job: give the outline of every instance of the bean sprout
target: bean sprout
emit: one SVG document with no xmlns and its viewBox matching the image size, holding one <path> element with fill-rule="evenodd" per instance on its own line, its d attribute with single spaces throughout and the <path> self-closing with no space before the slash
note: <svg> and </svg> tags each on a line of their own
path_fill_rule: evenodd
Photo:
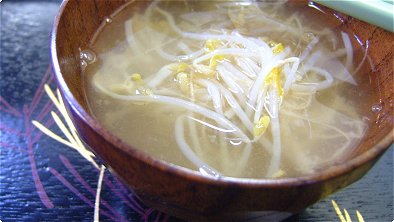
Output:
<svg viewBox="0 0 394 222">
<path fill-rule="evenodd" d="M 154 3 L 143 16 L 147 23 L 153 18 L 162 17 L 172 32 L 161 39 L 176 38 L 175 47 L 180 54 L 169 52 L 163 47 L 154 47 L 153 52 L 171 62 L 162 67 L 154 74 L 129 80 L 120 87 L 133 88 L 122 94 L 105 84 L 99 73 L 93 77 L 93 86 L 106 95 L 118 100 L 129 101 L 133 103 L 158 103 L 175 106 L 182 109 L 174 124 L 175 138 L 181 152 L 204 175 L 219 178 L 224 175 L 203 159 L 204 143 L 198 141 L 199 136 L 209 138 L 209 132 L 216 132 L 219 152 L 227 160 L 231 158 L 227 151 L 229 143 L 243 149 L 232 169 L 239 173 L 244 170 L 250 157 L 254 143 L 260 143 L 271 156 L 268 168 L 264 174 L 268 177 L 275 177 L 282 168 L 282 150 L 281 121 L 282 115 L 294 117 L 309 123 L 318 124 L 317 121 L 296 113 L 307 109 L 313 103 L 315 93 L 332 87 L 338 79 L 351 78 L 349 82 L 354 83 L 352 77 L 334 74 L 318 64 L 322 57 L 342 64 L 337 58 L 346 55 L 345 67 L 349 70 L 353 63 L 353 50 L 348 34 L 341 32 L 344 48 L 331 53 L 320 50 L 319 43 L 327 31 L 311 35 L 307 41 L 304 37 L 309 29 L 302 27 L 300 20 L 296 17 L 289 18 L 287 22 L 294 25 L 285 35 L 295 41 L 293 46 L 275 42 L 266 37 L 250 37 L 236 30 L 211 28 L 204 32 L 192 32 L 184 31 L 171 14 Z M 287 24 L 269 16 L 256 6 L 251 6 L 250 10 L 259 14 L 258 21 L 275 26 L 275 31 L 289 29 Z M 230 9 L 222 16 L 227 16 L 234 27 L 245 25 L 248 20 L 256 20 L 252 14 L 244 18 L 245 10 L 235 11 Z M 141 48 L 133 30 L 133 17 L 125 23 L 126 39 L 133 52 L 141 53 Z M 217 16 L 213 13 L 202 22 L 194 22 L 197 12 L 184 17 L 188 22 L 203 25 L 211 23 Z M 348 145 L 351 138 L 340 129 L 322 122 L 322 125 L 336 132 L 335 136 L 343 137 Z M 185 140 L 188 133 L 193 137 L 190 144 Z M 238 14 L 233 13 L 239 13 L 243 20 L 238 20 Z M 201 49 L 196 50 L 196 45 L 201 45 Z M 164 46 L 162 42 L 155 46 Z M 189 42 L 196 42 L 192 47 Z M 282 106 L 284 100 L 289 101 Z M 268 134 L 265 129 L 270 129 Z M 187 122 L 189 127 L 185 128 Z"/>
</svg>

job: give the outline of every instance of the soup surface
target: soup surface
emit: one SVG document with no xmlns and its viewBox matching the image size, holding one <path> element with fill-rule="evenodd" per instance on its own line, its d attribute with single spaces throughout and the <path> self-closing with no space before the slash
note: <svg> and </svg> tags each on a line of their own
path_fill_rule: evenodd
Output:
<svg viewBox="0 0 394 222">
<path fill-rule="evenodd" d="M 196 170 L 207 176 L 254 178 L 292 177 L 310 174 L 327 166 L 352 151 L 366 131 L 365 114 L 358 112 L 360 95 L 357 91 L 357 76 L 366 57 L 354 63 L 351 35 L 337 30 L 331 30 L 300 12 L 289 4 L 278 2 L 273 3 L 261 2 L 168 1 L 151 3 L 145 10 L 136 10 L 132 4 L 126 6 L 115 15 L 108 18 L 93 39 L 90 49 L 81 51 L 81 62 L 86 82 L 86 96 L 92 113 L 105 128 L 129 144 L 169 163 Z"/>
</svg>

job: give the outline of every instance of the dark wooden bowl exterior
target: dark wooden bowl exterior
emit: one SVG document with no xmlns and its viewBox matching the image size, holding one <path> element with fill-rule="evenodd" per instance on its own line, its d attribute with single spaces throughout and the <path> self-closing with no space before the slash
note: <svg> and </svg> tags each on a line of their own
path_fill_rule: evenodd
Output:
<svg viewBox="0 0 394 222">
<path fill-rule="evenodd" d="M 162 211 L 179 217 L 196 220 L 226 218 L 226 214 L 230 218 L 241 217 L 247 212 L 270 211 L 296 213 L 319 200 L 359 179 L 367 172 L 390 145 L 393 141 L 393 34 L 350 17 L 335 13 L 344 20 L 342 24 L 323 13 L 319 15 L 331 21 L 332 26 L 356 33 L 363 42 L 369 40 L 369 54 L 375 66 L 371 81 L 376 97 L 381 99 L 384 108 L 376 117 L 376 123 L 371 126 L 365 140 L 357 149 L 348 160 L 341 164 L 333 166 L 319 174 L 300 178 L 292 178 L 276 180 L 225 181 L 209 179 L 201 176 L 194 172 L 169 165 L 161 161 L 152 158 L 146 154 L 126 144 L 101 127 L 86 111 L 86 104 L 83 94 L 79 55 L 80 49 L 87 48 L 90 39 L 104 19 L 122 5 L 126 1 L 114 0 L 103 1 L 91 0 L 71 0 L 63 2 L 59 15 L 55 22 L 51 45 L 53 65 L 58 84 L 67 103 L 69 113 L 81 137 L 112 171 L 134 190 L 145 203 Z M 133 3 L 137 10 L 145 7 L 147 1 L 137 1 Z M 369 77 L 365 77 L 368 82 Z"/>
</svg>

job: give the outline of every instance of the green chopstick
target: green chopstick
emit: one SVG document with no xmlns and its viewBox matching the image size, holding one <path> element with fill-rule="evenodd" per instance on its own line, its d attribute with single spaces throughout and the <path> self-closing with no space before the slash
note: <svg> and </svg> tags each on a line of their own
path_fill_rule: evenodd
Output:
<svg viewBox="0 0 394 222">
<path fill-rule="evenodd" d="M 313 0 L 320 4 L 336 10 L 374 25 L 378 26 L 387 30 L 394 33 L 394 5 L 393 0 Z"/>
</svg>

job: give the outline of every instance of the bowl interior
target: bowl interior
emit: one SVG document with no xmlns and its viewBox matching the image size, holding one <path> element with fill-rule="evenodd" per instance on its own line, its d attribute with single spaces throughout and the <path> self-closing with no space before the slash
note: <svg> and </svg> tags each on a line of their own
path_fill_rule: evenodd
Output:
<svg viewBox="0 0 394 222">
<path fill-rule="evenodd" d="M 358 37 L 351 40 L 355 49 L 355 60 L 361 60 L 364 55 L 362 48 L 367 48 L 370 59 L 373 66 L 363 66 L 363 75 L 356 77 L 361 91 L 372 95 L 368 101 L 364 101 L 359 105 L 368 113 L 372 105 L 377 104 L 381 106 L 382 110 L 370 116 L 369 129 L 359 146 L 345 160 L 358 160 L 347 165 L 361 164 L 379 155 L 392 143 L 393 117 L 392 99 L 393 93 L 393 67 L 392 63 L 394 38 L 393 34 L 358 20 L 320 6 L 328 13 L 322 13 L 307 6 L 307 2 L 294 1 L 297 6 L 307 14 L 315 19 L 321 20 L 327 26 L 353 34 Z M 117 11 L 125 2 L 120 0 L 113 0 L 109 1 L 65 1 L 57 20 L 57 26 L 53 37 L 52 50 L 56 75 L 63 94 L 70 105 L 87 124 L 100 133 L 106 131 L 89 115 L 84 94 L 79 54 L 81 49 L 88 48 L 93 35 L 106 18 Z M 150 1 L 135 1 L 130 4 L 135 11 L 144 10 Z M 118 140 L 109 133 L 106 137 L 116 146 Z M 344 161 L 339 159 L 339 164 Z M 372 91 L 366 90 L 372 87 Z"/>
</svg>

